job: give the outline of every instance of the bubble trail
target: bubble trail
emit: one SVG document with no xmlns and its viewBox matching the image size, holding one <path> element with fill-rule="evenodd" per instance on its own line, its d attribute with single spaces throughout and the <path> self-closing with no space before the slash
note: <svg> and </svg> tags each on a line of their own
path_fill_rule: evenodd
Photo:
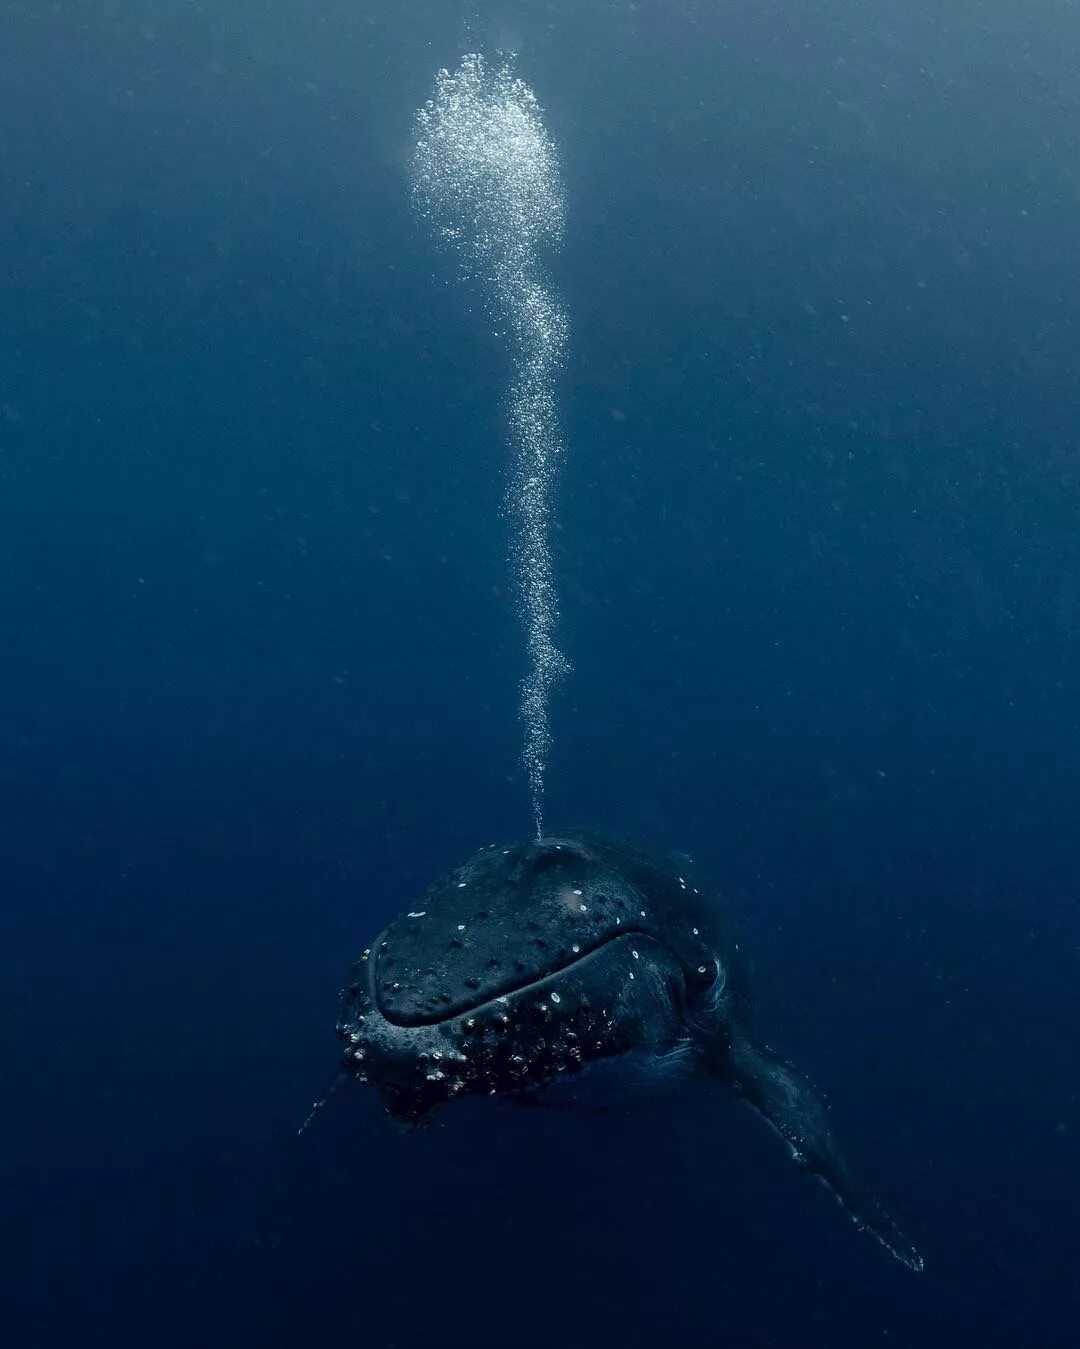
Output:
<svg viewBox="0 0 1080 1349">
<path fill-rule="evenodd" d="M 513 461 L 506 502 L 514 525 L 511 549 L 527 643 L 527 669 L 521 685 L 522 753 L 537 834 L 542 835 L 545 772 L 551 741 L 549 706 L 551 688 L 570 666 L 553 641 L 558 615 L 550 544 L 554 479 L 564 449 L 555 391 L 567 344 L 568 321 L 545 276 L 541 255 L 559 244 L 564 227 L 565 203 L 555 146 L 545 128 L 537 98 L 506 62 L 490 66 L 480 54 L 469 54 L 455 72 L 439 71 L 434 96 L 417 113 L 417 138 L 413 163 L 413 189 L 416 206 L 439 239 L 457 255 L 463 276 L 480 284 L 490 316 L 510 340 L 514 374 L 508 394 L 508 424 Z"/>
</svg>

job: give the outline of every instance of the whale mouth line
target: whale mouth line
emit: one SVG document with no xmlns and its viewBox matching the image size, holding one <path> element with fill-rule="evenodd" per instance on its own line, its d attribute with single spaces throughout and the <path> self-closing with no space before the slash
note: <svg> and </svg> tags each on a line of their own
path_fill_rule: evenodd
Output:
<svg viewBox="0 0 1080 1349">
<path fill-rule="evenodd" d="M 390 1015 L 384 1006 L 380 990 L 376 990 L 376 1002 L 379 1012 L 388 1024 L 408 1029 L 427 1028 L 454 1023 L 463 1017 L 481 1015 L 490 1010 L 495 1011 L 507 1000 L 548 983 L 555 978 L 586 963 L 609 947 L 629 937 L 637 937 L 641 940 L 656 943 L 656 937 L 643 929 L 626 926 L 606 936 L 566 961 L 554 965 L 544 973 L 517 983 L 507 983 L 484 995 L 481 1000 L 461 1007 L 445 1015 L 423 1016 Z"/>
</svg>

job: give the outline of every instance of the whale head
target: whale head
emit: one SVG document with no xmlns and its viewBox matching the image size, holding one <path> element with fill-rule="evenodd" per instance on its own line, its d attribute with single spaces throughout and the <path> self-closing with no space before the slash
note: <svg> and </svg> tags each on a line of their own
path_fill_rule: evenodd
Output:
<svg viewBox="0 0 1080 1349">
<path fill-rule="evenodd" d="M 603 847 L 573 836 L 553 837 L 484 849 L 439 881 L 414 908 L 387 927 L 357 961 L 343 999 L 339 1026 L 348 1072 L 376 1086 L 393 1118 L 413 1123 L 437 1106 L 464 1095 L 503 1096 L 535 1092 L 596 1062 L 642 1051 L 661 1053 L 678 1041 L 683 1014 L 716 978 L 715 963 L 700 953 L 685 961 L 666 941 L 649 898 L 626 872 L 611 865 Z"/>
</svg>

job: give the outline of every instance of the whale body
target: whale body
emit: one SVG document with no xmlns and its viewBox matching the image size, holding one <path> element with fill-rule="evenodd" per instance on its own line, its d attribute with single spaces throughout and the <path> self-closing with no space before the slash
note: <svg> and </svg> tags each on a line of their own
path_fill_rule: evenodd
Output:
<svg viewBox="0 0 1080 1349">
<path fill-rule="evenodd" d="M 835 1142 L 825 1107 L 803 1077 L 755 1034 L 747 966 L 723 905 L 699 890 L 686 859 L 657 854 L 603 835 L 580 830 L 522 842 L 487 846 L 438 881 L 414 907 L 384 930 L 356 962 L 342 999 L 339 1026 L 346 1074 L 376 1087 L 391 1118 L 411 1125 L 458 1097 L 481 1095 L 539 1104 L 658 1092 L 676 1084 L 720 1084 L 754 1108 L 786 1142 L 796 1163 L 826 1183 L 854 1221 L 910 1269 L 922 1269 L 922 1259 L 880 1205 L 856 1182 Z"/>
</svg>

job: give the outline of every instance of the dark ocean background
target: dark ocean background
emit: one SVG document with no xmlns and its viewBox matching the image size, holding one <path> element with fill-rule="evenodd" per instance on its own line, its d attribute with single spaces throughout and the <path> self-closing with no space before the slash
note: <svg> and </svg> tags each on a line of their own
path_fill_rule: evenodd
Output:
<svg viewBox="0 0 1080 1349">
<path fill-rule="evenodd" d="M 564 159 L 569 228 L 551 270 L 572 320 L 556 545 L 564 644 L 576 670 L 555 700 L 548 822 L 601 826 L 693 854 L 706 883 L 729 896 L 756 962 L 763 1027 L 827 1092 L 846 1149 L 927 1259 L 914 1277 L 859 1235 L 758 1122 L 732 1104 L 581 1116 L 459 1104 L 413 1136 L 387 1125 L 373 1094 L 342 1090 L 300 1139 L 295 1130 L 336 1063 L 336 994 L 357 951 L 440 872 L 485 842 L 529 833 L 516 707 L 524 651 L 506 564 L 503 346 L 409 204 L 413 111 L 461 52 L 463 7 L 449 0 L 7 0 L 0 4 L 0 737 L 3 1342 L 15 1346 L 589 1346 L 645 1343 L 847 1349 L 1071 1344 L 1079 1316 L 1080 838 L 1080 13 L 1067 0 L 729 0 L 537 0 L 480 7 L 483 44 L 515 46 Z"/>
</svg>

